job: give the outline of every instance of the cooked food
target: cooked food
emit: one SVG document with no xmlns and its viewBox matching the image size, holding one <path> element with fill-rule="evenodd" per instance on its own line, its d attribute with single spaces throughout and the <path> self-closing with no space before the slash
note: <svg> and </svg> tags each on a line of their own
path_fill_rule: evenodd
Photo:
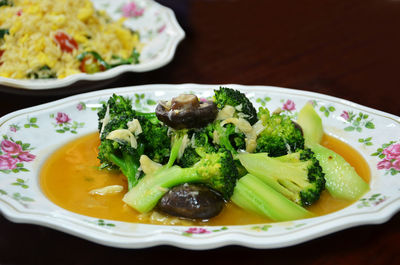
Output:
<svg viewBox="0 0 400 265">
<path fill-rule="evenodd" d="M 195 96 L 185 94 L 168 101 L 161 101 L 156 108 L 157 113 L 142 113 L 133 109 L 131 100 L 114 94 L 99 112 L 100 146 L 98 156 L 102 164 L 101 168 L 118 169 L 127 177 L 128 191 L 124 196 L 123 201 L 140 213 L 148 213 L 154 210 L 159 210 L 182 218 L 199 219 L 207 219 L 219 214 L 220 199 L 233 203 L 247 211 L 274 221 L 284 221 L 310 217 L 314 215 L 307 209 L 318 201 L 326 186 L 333 197 L 350 200 L 356 200 L 368 190 L 369 186 L 341 156 L 321 145 L 323 131 L 321 119 L 311 106 L 306 105 L 300 113 L 296 124 L 284 113 L 275 112 L 271 115 L 268 109 L 262 108 L 257 112 L 245 94 L 229 88 L 223 87 L 215 91 L 212 101 L 200 100 Z M 196 112 L 178 122 L 171 122 L 171 112 Z M 211 111 L 197 112 L 206 101 L 206 107 L 212 107 Z M 202 185 L 200 189 L 195 185 Z M 193 124 L 197 120 L 199 124 Z"/>
<path fill-rule="evenodd" d="M 113 22 L 104 11 L 96 10 L 90 0 L 77 1 L 71 0 L 54 1 L 48 0 L 1 0 L 0 5 L 0 76 L 17 79 L 31 79 L 64 78 L 72 74 L 83 73 L 94 74 L 122 64 L 135 64 L 139 62 L 139 54 L 141 47 L 138 34 L 123 26 L 124 18 Z"/>
</svg>

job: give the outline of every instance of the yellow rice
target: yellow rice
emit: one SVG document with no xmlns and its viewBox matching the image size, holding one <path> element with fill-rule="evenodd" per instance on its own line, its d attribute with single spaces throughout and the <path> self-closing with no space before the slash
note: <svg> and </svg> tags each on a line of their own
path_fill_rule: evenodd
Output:
<svg viewBox="0 0 400 265">
<path fill-rule="evenodd" d="M 9 32 L 0 43 L 0 50 L 5 50 L 0 60 L 0 76 L 18 79 L 27 78 L 27 73 L 46 65 L 56 72 L 58 79 L 80 72 L 79 68 L 80 62 L 76 59 L 77 55 L 85 51 L 95 51 L 100 54 L 105 61 L 110 61 L 113 54 L 127 59 L 139 44 L 138 35 L 133 33 L 128 29 L 122 26 L 124 19 L 112 22 L 105 12 L 95 10 L 93 4 L 88 0 L 13 0 L 13 6 L 0 6 L 0 29 L 8 29 Z M 54 40 L 54 36 L 57 31 L 62 31 L 75 39 L 80 47 L 71 53 L 63 52 Z"/>
</svg>

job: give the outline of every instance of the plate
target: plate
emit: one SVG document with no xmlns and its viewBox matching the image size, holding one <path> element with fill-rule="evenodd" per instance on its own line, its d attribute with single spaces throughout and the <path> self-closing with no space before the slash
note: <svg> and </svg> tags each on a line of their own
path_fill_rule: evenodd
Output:
<svg viewBox="0 0 400 265">
<path fill-rule="evenodd" d="M 141 248 L 159 245 L 170 245 L 190 249 L 209 249 L 229 245 L 240 245 L 255 248 L 275 248 L 293 245 L 337 231 L 359 225 L 384 223 L 400 209 L 400 117 L 389 114 L 334 97 L 303 91 L 267 86 L 255 86 L 225 85 L 245 92 L 254 103 L 256 107 L 265 106 L 272 110 L 279 107 L 293 118 L 305 103 L 311 102 L 323 120 L 325 132 L 344 141 L 352 146 L 362 155 L 369 165 L 371 173 L 371 190 L 355 203 L 339 211 L 326 215 L 308 219 L 268 224 L 229 226 L 209 226 L 195 227 L 140 224 L 98 219 L 70 212 L 55 205 L 44 196 L 39 185 L 38 175 L 42 165 L 49 155 L 62 145 L 97 130 L 97 108 L 114 93 L 132 97 L 136 108 L 146 112 L 154 109 L 157 100 L 170 98 L 184 92 L 193 92 L 202 97 L 209 97 L 220 85 L 206 85 L 190 84 L 172 85 L 158 84 L 105 90 L 82 94 L 8 114 L 0 119 L 0 133 L 2 137 L 0 163 L 0 209 L 4 216 L 13 221 L 40 225 L 63 231 L 100 244 L 123 248 Z M 14 151 L 14 159 L 6 155 Z"/>
<path fill-rule="evenodd" d="M 103 72 L 92 74 L 88 74 L 82 73 L 69 76 L 63 79 L 29 80 L 15 79 L 0 77 L 0 89 L 8 91 L 16 90 L 22 91 L 58 89 L 70 86 L 79 81 L 86 86 L 100 85 L 98 81 L 110 80 L 126 72 L 144 72 L 156 69 L 162 67 L 172 60 L 178 44 L 186 35 L 178 23 L 172 10 L 157 3 L 151 0 L 116 0 L 112 1 L 106 0 L 91 0 L 97 10 L 106 10 L 109 16 L 115 21 L 123 16 L 122 8 L 125 6 L 135 2 L 135 7 L 139 12 L 132 12 L 124 23 L 125 26 L 140 33 L 141 38 L 141 42 L 145 44 L 140 56 L 140 63 L 135 65 L 122 65 Z"/>
</svg>

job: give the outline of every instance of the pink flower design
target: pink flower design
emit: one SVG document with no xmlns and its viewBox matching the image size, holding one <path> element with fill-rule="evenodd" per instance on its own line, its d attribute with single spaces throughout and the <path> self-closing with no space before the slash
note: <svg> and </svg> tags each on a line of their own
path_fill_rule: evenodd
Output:
<svg viewBox="0 0 400 265">
<path fill-rule="evenodd" d="M 381 161 L 377 164 L 377 168 L 380 169 L 389 169 L 393 166 L 392 165 L 391 161 L 387 160 L 383 160 Z"/>
<path fill-rule="evenodd" d="M 141 8 L 133 2 L 131 2 L 126 4 L 122 7 L 122 12 L 124 17 L 138 17 L 143 15 L 145 9 Z"/>
<path fill-rule="evenodd" d="M 400 171 L 400 159 L 395 160 L 392 164 L 392 166 L 395 170 Z"/>
<path fill-rule="evenodd" d="M 191 234 L 200 234 L 209 233 L 211 232 L 206 229 L 197 227 L 192 227 L 190 228 L 184 232 Z"/>
<path fill-rule="evenodd" d="M 164 23 L 164 25 L 160 27 L 157 31 L 159 33 L 161 33 L 166 29 L 166 25 Z"/>
<path fill-rule="evenodd" d="M 76 107 L 79 111 L 83 110 L 84 109 L 84 105 L 82 103 L 78 103 Z"/>
<path fill-rule="evenodd" d="M 347 121 L 348 120 L 350 119 L 349 113 L 347 111 L 343 111 L 341 115 L 340 115 L 343 119 Z"/>
<path fill-rule="evenodd" d="M 315 100 L 310 100 L 307 102 L 313 106 L 313 107 L 317 106 L 317 101 Z"/>
<path fill-rule="evenodd" d="M 296 109 L 295 107 L 295 103 L 291 100 L 287 100 L 283 105 L 282 109 L 288 111 L 292 111 Z"/>
<path fill-rule="evenodd" d="M 20 153 L 22 151 L 22 147 L 20 145 L 8 140 L 4 139 L 1 143 L 1 147 L 2 151 L 10 155 L 16 155 Z"/>
<path fill-rule="evenodd" d="M 382 153 L 383 154 L 385 155 L 387 159 L 392 160 L 392 159 L 396 159 L 400 160 L 400 143 L 396 144 L 391 145 L 383 150 Z"/>
<path fill-rule="evenodd" d="M 0 170 L 11 170 L 16 168 L 16 164 L 18 163 L 18 159 L 15 158 L 7 154 L 8 155 L 0 155 Z"/>
<path fill-rule="evenodd" d="M 26 151 L 19 153 L 18 157 L 19 161 L 24 162 L 29 162 L 34 160 L 36 156 Z"/>
<path fill-rule="evenodd" d="M 68 123 L 71 119 L 69 117 L 66 113 L 58 112 L 56 118 L 55 117 L 57 124 L 59 124 Z"/>
<path fill-rule="evenodd" d="M 10 127 L 9 128 L 11 132 L 17 132 L 17 127 L 14 125 L 10 125 Z"/>
</svg>

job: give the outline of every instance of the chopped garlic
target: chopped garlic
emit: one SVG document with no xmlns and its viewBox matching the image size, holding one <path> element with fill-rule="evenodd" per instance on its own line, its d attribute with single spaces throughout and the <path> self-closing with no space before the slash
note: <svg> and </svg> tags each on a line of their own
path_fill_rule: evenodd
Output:
<svg viewBox="0 0 400 265">
<path fill-rule="evenodd" d="M 246 138 L 245 137 L 246 147 L 246 151 L 249 152 L 254 152 L 256 148 L 257 142 L 256 144 L 257 136 L 256 132 L 254 129 L 247 120 L 246 120 L 242 118 L 230 118 L 221 122 L 221 126 L 223 126 L 228 123 L 231 123 L 235 125 L 237 129 L 238 129 L 245 134 Z"/>
<path fill-rule="evenodd" d="M 146 155 L 142 155 L 140 158 L 140 167 L 145 174 L 151 174 L 158 170 L 162 165 L 158 163 L 157 163 L 152 160 L 147 156 Z"/>
<path fill-rule="evenodd" d="M 223 109 L 219 111 L 217 115 L 216 120 L 223 120 L 234 117 L 235 112 L 235 108 L 233 106 L 227 105 L 223 108 Z"/>
<path fill-rule="evenodd" d="M 104 118 L 102 120 L 102 126 L 100 132 L 100 138 L 102 134 L 106 125 L 108 124 L 111 119 L 110 116 L 110 110 L 109 105 L 107 105 L 106 112 Z"/>
<path fill-rule="evenodd" d="M 265 129 L 265 125 L 264 127 L 262 120 L 258 120 L 255 124 L 252 125 L 253 129 L 255 132 L 257 136 Z"/>
<path fill-rule="evenodd" d="M 117 141 L 119 140 L 128 142 L 132 148 L 137 148 L 137 142 L 135 136 L 127 129 L 119 129 L 111 132 L 107 135 L 106 139 Z"/>
<path fill-rule="evenodd" d="M 95 189 L 94 189 L 89 192 L 89 194 L 94 195 L 107 195 L 119 193 L 123 191 L 123 186 L 119 185 L 112 185 L 101 188 Z"/>
<path fill-rule="evenodd" d="M 128 129 L 131 132 L 135 134 L 135 136 L 137 136 L 141 133 L 143 132 L 142 129 L 142 128 L 138 119 L 133 119 L 133 120 L 127 123 Z"/>
<path fill-rule="evenodd" d="M 189 139 L 187 134 L 185 134 L 182 140 L 182 143 L 179 150 L 178 155 L 178 159 L 180 159 L 183 155 L 184 152 L 186 148 L 189 144 L 190 143 L 190 139 Z"/>
</svg>

